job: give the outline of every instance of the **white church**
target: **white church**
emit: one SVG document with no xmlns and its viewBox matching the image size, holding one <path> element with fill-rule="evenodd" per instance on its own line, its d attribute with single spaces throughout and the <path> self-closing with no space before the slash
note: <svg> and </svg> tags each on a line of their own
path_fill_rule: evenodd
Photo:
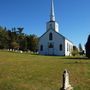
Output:
<svg viewBox="0 0 90 90">
<path fill-rule="evenodd" d="M 51 21 L 47 22 L 46 27 L 46 31 L 39 39 L 39 54 L 44 55 L 50 55 L 65 56 L 70 56 L 71 55 L 71 51 L 73 47 L 73 43 L 65 37 L 59 33 L 59 26 L 55 19 L 54 6 L 53 0 L 51 0 L 51 7 L 50 20 Z"/>
</svg>

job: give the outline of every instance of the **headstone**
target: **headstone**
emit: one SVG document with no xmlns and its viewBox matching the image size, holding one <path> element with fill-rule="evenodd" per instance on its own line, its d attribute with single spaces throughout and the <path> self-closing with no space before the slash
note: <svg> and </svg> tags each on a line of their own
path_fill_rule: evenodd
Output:
<svg viewBox="0 0 90 90">
<path fill-rule="evenodd" d="M 20 51 L 20 53 L 23 53 L 23 51 Z"/>
<path fill-rule="evenodd" d="M 62 86 L 61 90 L 73 90 L 73 86 L 72 88 L 69 82 L 69 75 L 66 69 L 65 68 L 63 75 L 63 88 Z"/>
<path fill-rule="evenodd" d="M 9 50 L 12 51 L 12 49 Z"/>
</svg>

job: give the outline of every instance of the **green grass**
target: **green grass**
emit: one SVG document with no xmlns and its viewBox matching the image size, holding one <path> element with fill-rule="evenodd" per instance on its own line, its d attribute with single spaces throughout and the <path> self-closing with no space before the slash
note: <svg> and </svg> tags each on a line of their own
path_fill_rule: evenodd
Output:
<svg viewBox="0 0 90 90">
<path fill-rule="evenodd" d="M 10 52 L 0 51 L 0 90 L 60 90 L 60 88 L 62 85 L 62 76 L 64 69 L 67 69 L 69 71 L 70 75 L 70 82 L 71 84 L 74 88 L 74 90 L 90 90 L 90 60 L 86 59 L 73 58 L 54 56 L 48 56 L 32 55 L 25 53 L 14 53 Z"/>
</svg>

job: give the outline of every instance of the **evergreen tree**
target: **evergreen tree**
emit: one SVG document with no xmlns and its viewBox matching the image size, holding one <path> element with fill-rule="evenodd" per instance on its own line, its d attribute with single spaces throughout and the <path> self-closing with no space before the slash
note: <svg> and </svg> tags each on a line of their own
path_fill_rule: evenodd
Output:
<svg viewBox="0 0 90 90">
<path fill-rule="evenodd" d="M 38 37 L 35 35 L 27 35 L 23 33 L 22 32 L 24 28 L 18 27 L 20 28 L 17 28 L 15 27 L 10 30 L 7 30 L 6 26 L 5 28 L 1 27 L 0 28 L 0 49 L 14 49 L 25 50 L 23 51 L 28 50 L 30 50 L 34 52 L 35 51 L 37 51 L 38 43 Z"/>
<path fill-rule="evenodd" d="M 79 53 L 80 55 L 84 55 L 84 51 L 80 42 L 79 47 Z"/>
<path fill-rule="evenodd" d="M 24 28 L 20 27 L 18 29 L 17 27 L 19 34 L 21 34 Z"/>
<path fill-rule="evenodd" d="M 29 39 L 28 47 L 29 45 L 29 50 L 34 51 L 32 52 L 36 52 L 38 48 L 38 37 L 35 35 L 30 35 L 28 41 Z"/>
<path fill-rule="evenodd" d="M 73 46 L 73 49 L 71 53 L 72 53 L 72 56 L 77 56 L 79 53 L 78 48 L 75 46 Z"/>
<path fill-rule="evenodd" d="M 81 43 L 79 45 L 79 50 L 80 52 L 84 50 L 83 49 Z"/>
<path fill-rule="evenodd" d="M 90 36 L 89 34 L 88 39 L 85 46 L 86 51 L 86 55 L 89 59 L 90 57 Z"/>
<path fill-rule="evenodd" d="M 0 27 L 0 49 L 4 49 L 8 48 L 8 43 L 7 45 L 8 41 L 8 35 L 6 29 L 2 27 Z"/>
</svg>

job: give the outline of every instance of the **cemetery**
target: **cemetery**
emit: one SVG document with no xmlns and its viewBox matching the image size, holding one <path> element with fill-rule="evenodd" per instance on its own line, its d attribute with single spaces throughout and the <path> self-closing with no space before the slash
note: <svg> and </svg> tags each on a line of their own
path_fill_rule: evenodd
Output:
<svg viewBox="0 0 90 90">
<path fill-rule="evenodd" d="M 81 34 L 79 31 L 74 33 L 74 29 L 71 33 L 69 30 L 73 25 L 68 26 L 70 25 L 69 24 L 68 22 L 66 26 L 67 26 L 71 27 L 68 29 L 63 25 L 67 22 L 61 24 L 59 28 L 59 23 L 57 21 L 62 18 L 60 18 L 56 21 L 54 3 L 55 0 L 50 0 L 51 5 L 50 6 L 50 16 L 48 21 L 46 24 L 46 30 L 39 36 L 38 36 L 34 34 L 27 34 L 23 33 L 24 27 L 14 27 L 10 29 L 6 27 L 2 26 L 0 26 L 0 90 L 90 90 L 90 34 L 88 33 L 89 34 L 86 42 L 84 46 L 81 45 L 80 40 L 84 41 L 79 38 L 77 38 L 74 34 L 80 33 Z M 39 32 L 36 26 L 39 26 L 40 20 L 35 20 L 33 24 L 35 28 L 37 33 Z M 79 47 L 72 42 L 72 38 L 75 39 L 79 39 L 79 43 Z M 70 40 L 63 35 L 65 34 L 62 34 L 62 30 L 68 36 L 72 35 L 71 40 Z M 36 1 L 34 1 L 34 5 L 33 5 L 36 11 Z M 42 14 L 40 11 L 40 19 L 43 19 Z M 65 18 L 63 15 L 62 20 L 62 23 Z M 29 26 L 33 20 L 31 19 L 29 23 L 30 23 Z M 34 15 L 33 12 L 28 15 Z M 25 20 L 27 20 L 26 17 L 24 15 Z M 23 14 L 18 18 L 20 19 Z M 75 18 L 72 23 L 74 22 L 75 24 Z M 57 12 L 61 13 L 60 10 Z M 24 23 L 25 21 L 20 20 Z M 40 27 L 43 26 L 41 23 Z M 21 3 L 21 1 L 19 5 L 20 7 Z M 57 3 L 56 7 L 59 4 Z M 36 15 L 35 17 L 39 15 L 34 14 Z M 87 29 L 84 26 L 85 30 Z M 25 12 L 24 10 L 24 14 L 26 14 Z M 67 21 L 69 22 L 69 18 Z M 38 21 L 37 25 L 36 22 L 37 21 Z M 12 4 L 8 5 L 11 6 L 11 5 Z M 30 6 L 29 9 L 31 9 Z M 63 8 L 66 9 L 66 7 Z M 15 7 L 16 9 L 16 4 Z M 86 25 L 86 20 L 85 23 Z"/>
<path fill-rule="evenodd" d="M 90 90 L 90 59 L 86 58 L 74 57 L 69 57 L 51 56 L 47 56 L 35 55 L 28 53 L 22 53 L 6 51 L 0 51 L 0 90 L 58 90 L 62 88 L 63 86 L 63 73 L 66 68 L 69 75 L 69 77 L 67 77 L 69 82 L 68 83 L 72 88 L 73 86 L 73 90 Z"/>
</svg>

